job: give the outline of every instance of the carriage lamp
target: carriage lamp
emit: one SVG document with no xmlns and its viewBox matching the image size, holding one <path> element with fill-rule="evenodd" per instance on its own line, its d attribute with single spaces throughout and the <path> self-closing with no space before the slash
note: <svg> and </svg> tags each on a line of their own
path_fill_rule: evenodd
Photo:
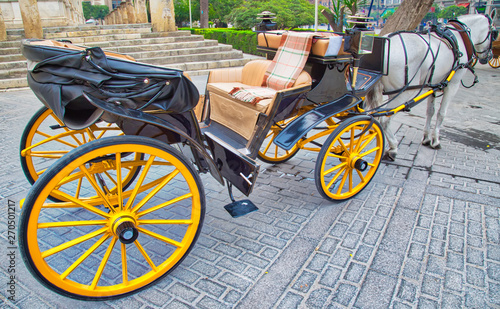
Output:
<svg viewBox="0 0 500 309">
<path fill-rule="evenodd" d="M 371 54 L 373 50 L 373 45 L 375 33 L 367 28 L 373 25 L 374 21 L 370 21 L 372 18 L 360 15 L 349 16 L 347 22 L 354 26 L 351 28 L 346 30 L 346 34 L 344 45 L 344 51 L 353 54 L 353 59 L 352 66 L 353 64 L 352 84 L 353 90 L 355 87 L 360 60 L 360 56 L 367 54 Z"/>
<path fill-rule="evenodd" d="M 258 14 L 257 15 L 257 19 L 261 20 L 261 22 L 260 23 L 256 25 L 256 30 L 259 31 L 264 31 L 277 30 L 277 23 L 272 20 L 276 18 L 276 14 L 269 11 L 264 11 Z"/>
</svg>

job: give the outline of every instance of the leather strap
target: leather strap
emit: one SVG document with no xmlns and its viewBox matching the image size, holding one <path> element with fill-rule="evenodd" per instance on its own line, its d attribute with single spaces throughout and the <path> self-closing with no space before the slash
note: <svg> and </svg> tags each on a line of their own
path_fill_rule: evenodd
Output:
<svg viewBox="0 0 500 309">
<path fill-rule="evenodd" d="M 459 32 L 466 49 L 468 60 L 470 62 L 474 54 L 474 47 L 469 35 L 468 35 L 467 31 L 463 26 L 462 24 L 456 21 L 450 21 L 449 24 L 450 24 Z"/>
</svg>

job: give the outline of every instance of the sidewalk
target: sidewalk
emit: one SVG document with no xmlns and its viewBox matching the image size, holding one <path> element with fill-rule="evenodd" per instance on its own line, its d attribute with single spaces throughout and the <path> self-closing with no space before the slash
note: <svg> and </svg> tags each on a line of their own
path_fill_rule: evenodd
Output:
<svg viewBox="0 0 500 309">
<path fill-rule="evenodd" d="M 371 183 L 357 197 L 342 203 L 331 203 L 321 198 L 314 184 L 314 171 L 316 153 L 301 151 L 289 161 L 279 165 L 261 164 L 261 173 L 250 199 L 259 207 L 259 211 L 234 220 L 222 207 L 229 202 L 226 189 L 208 175 L 201 175 L 207 197 L 207 213 L 201 235 L 193 251 L 175 271 L 155 285 L 141 292 L 120 300 L 101 302 L 85 302 L 63 297 L 43 287 L 28 272 L 16 250 L 16 302 L 7 302 L 7 209 L 8 199 L 16 203 L 17 219 L 19 214 L 19 200 L 25 196 L 30 187 L 23 174 L 19 163 L 18 146 L 23 129 L 29 118 L 41 105 L 30 90 L 0 93 L 0 206 L 0 245 L 2 249 L 0 303 L 1 308 L 318 308 L 500 308 L 500 116 L 498 92 L 500 88 L 500 71 L 481 65 L 477 70 L 480 83 L 471 89 L 461 89 L 451 104 L 442 131 L 442 149 L 436 150 L 421 146 L 426 107 L 423 103 L 410 112 L 397 114 L 393 123 L 400 143 L 397 161 L 383 163 Z M 203 77 L 195 77 L 198 85 Z"/>
</svg>

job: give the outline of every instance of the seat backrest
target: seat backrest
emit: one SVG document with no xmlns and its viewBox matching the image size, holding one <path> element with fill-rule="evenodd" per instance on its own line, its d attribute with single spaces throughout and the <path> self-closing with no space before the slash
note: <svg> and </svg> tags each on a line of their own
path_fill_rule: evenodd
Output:
<svg viewBox="0 0 500 309">
<path fill-rule="evenodd" d="M 265 87 L 266 81 L 265 83 L 264 76 L 266 71 L 272 61 L 270 60 L 255 60 L 247 63 L 243 68 L 241 78 L 241 82 L 246 85 L 253 86 L 261 86 Z M 312 84 L 312 79 L 310 75 L 306 71 L 302 71 L 292 87 L 300 85 Z"/>
<path fill-rule="evenodd" d="M 242 83 L 246 85 L 255 86 L 265 86 L 264 76 L 267 69 L 272 61 L 268 60 L 256 60 L 249 62 L 243 67 L 242 76 Z"/>
</svg>

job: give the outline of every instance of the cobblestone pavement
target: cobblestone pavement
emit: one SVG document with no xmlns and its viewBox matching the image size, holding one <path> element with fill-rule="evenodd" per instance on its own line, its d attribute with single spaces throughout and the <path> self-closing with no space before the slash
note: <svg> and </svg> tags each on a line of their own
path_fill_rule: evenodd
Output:
<svg viewBox="0 0 500 309">
<path fill-rule="evenodd" d="M 250 197 L 260 210 L 238 219 L 232 219 L 222 206 L 229 202 L 226 190 L 208 175 L 202 176 L 207 198 L 207 213 L 201 235 L 193 251 L 175 271 L 155 285 L 141 292 L 122 299 L 102 302 L 85 302 L 63 297 L 43 287 L 30 275 L 16 250 L 16 302 L 8 301 L 7 282 L 7 200 L 15 201 L 19 215 L 19 200 L 25 196 L 30 187 L 21 170 L 18 155 L 18 145 L 23 128 L 30 117 L 41 105 L 29 90 L 0 93 L 0 201 L 1 283 L 0 294 L 1 307 L 10 308 L 242 308 L 464 308 L 500 308 L 500 113 L 498 107 L 499 71 L 483 67 L 478 69 L 480 84 L 469 90 L 461 89 L 449 110 L 442 133 L 442 149 L 434 150 L 420 145 L 424 123 L 425 105 L 418 106 L 410 113 L 397 115 L 393 124 L 400 142 L 399 156 L 395 162 L 384 162 L 370 185 L 353 199 L 340 203 L 331 203 L 321 198 L 315 187 L 313 170 L 317 153 L 302 151 L 288 162 L 278 165 L 262 164 L 258 184 Z"/>
</svg>

